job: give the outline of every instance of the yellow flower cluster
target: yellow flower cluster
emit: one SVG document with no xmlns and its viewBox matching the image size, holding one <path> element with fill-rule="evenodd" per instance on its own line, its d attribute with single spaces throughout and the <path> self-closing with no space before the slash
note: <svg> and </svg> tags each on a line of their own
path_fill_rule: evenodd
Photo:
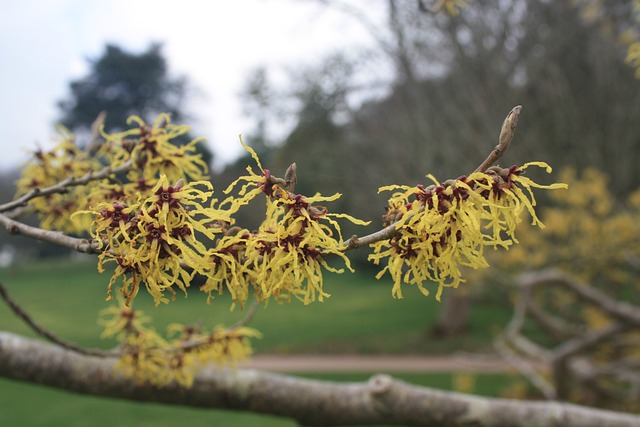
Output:
<svg viewBox="0 0 640 427">
<path fill-rule="evenodd" d="M 341 195 L 307 197 L 287 191 L 283 180 L 272 177 L 268 170 L 263 170 L 257 155 L 246 145 L 262 172 L 259 176 L 248 167 L 249 175 L 241 177 L 226 190 L 228 194 L 241 183 L 238 196 L 231 195 L 219 204 L 212 198 L 213 188 L 209 182 L 202 181 L 186 184 L 181 180 L 172 186 L 163 174 L 154 187 L 135 196 L 123 196 L 111 201 L 103 201 L 90 209 L 77 212 L 94 214 L 92 236 L 103 245 L 99 260 L 99 270 L 104 271 L 104 263 L 115 262 L 116 266 L 109 285 L 108 299 L 112 298 L 112 287 L 118 280 L 122 283 L 121 291 L 128 306 L 143 285 L 157 303 L 167 302 L 166 292 L 175 295 L 175 288 L 185 291 L 197 273 L 207 279 L 201 289 L 209 294 L 229 292 L 234 304 L 243 305 L 252 296 L 262 302 L 273 298 L 290 300 L 292 296 L 307 304 L 317 300 L 321 301 L 328 295 L 323 289 L 322 270 L 341 273 L 344 269 L 331 267 L 325 260 L 330 256 L 341 258 L 348 269 L 352 270 L 344 251 L 341 232 L 336 218 L 343 218 L 358 224 L 367 224 L 344 214 L 332 214 L 325 208 L 314 203 L 334 201 Z M 258 195 L 266 195 L 265 220 L 258 230 L 250 232 L 234 225 L 233 215 Z"/>
<path fill-rule="evenodd" d="M 19 179 L 16 183 L 17 188 L 16 197 L 35 191 L 58 184 L 70 179 L 82 177 L 99 166 L 98 162 L 76 146 L 74 136 L 65 128 L 61 126 L 57 127 L 58 134 L 58 141 L 51 151 L 36 150 L 33 154 L 33 160 L 25 166 Z M 91 189 L 84 186 L 77 186 L 69 188 L 65 191 L 31 199 L 30 206 L 39 216 L 41 228 L 76 234 L 80 233 L 89 228 L 90 221 L 76 222 L 69 221 L 70 215 L 77 210 L 86 207 L 84 203 L 91 193 Z"/>
<path fill-rule="evenodd" d="M 196 144 L 203 139 L 197 138 L 185 144 L 175 141 L 189 131 L 189 126 L 172 124 L 168 114 L 160 114 L 151 126 L 135 115 L 129 118 L 128 124 L 133 126 L 125 131 L 112 134 L 102 133 L 104 140 L 97 151 L 97 156 L 113 168 L 119 168 L 130 163 L 126 177 L 113 177 L 94 186 L 91 202 L 117 200 L 134 197 L 138 194 L 147 195 L 156 185 L 163 174 L 169 182 L 186 181 L 205 181 L 208 166 L 196 152 Z"/>
<path fill-rule="evenodd" d="M 249 339 L 261 337 L 258 332 L 248 327 L 226 328 L 219 327 L 212 331 L 205 331 L 200 326 L 168 325 L 167 337 L 163 337 L 147 325 L 150 320 L 139 311 L 135 311 L 128 306 L 113 306 L 103 311 L 102 323 L 104 327 L 103 338 L 115 337 L 120 342 L 119 349 L 122 355 L 118 363 L 121 373 L 141 383 L 149 383 L 157 387 L 162 387 L 174 381 L 185 387 L 190 387 L 197 372 L 202 366 L 213 363 L 217 365 L 233 365 L 248 358 L 252 352 Z"/>
<path fill-rule="evenodd" d="M 196 144 L 204 139 L 197 138 L 181 146 L 173 141 L 190 131 L 190 126 L 172 124 L 169 115 L 165 113 L 159 115 L 152 126 L 147 125 L 140 117 L 134 116 L 129 118 L 128 123 L 137 125 L 123 132 L 112 134 L 103 133 L 106 143 L 101 146 L 99 151 L 112 167 L 117 167 L 130 160 L 134 161 L 135 170 L 141 172 L 135 178 L 129 177 L 128 181 L 134 183 L 139 179 L 148 180 L 156 179 L 161 174 L 166 175 L 170 181 L 176 181 L 180 179 L 195 180 L 203 179 L 208 167 L 199 154 L 196 153 Z"/>
<path fill-rule="evenodd" d="M 89 217 L 77 217 L 73 222 L 69 220 L 73 213 L 105 201 L 111 201 L 134 197 L 139 193 L 146 194 L 156 185 L 161 174 L 166 175 L 169 181 L 175 182 L 181 179 L 200 181 L 204 179 L 208 167 L 199 154 L 195 153 L 199 138 L 182 145 L 174 143 L 175 139 L 189 132 L 189 126 L 171 124 L 168 114 L 161 114 L 150 127 L 138 117 L 132 116 L 128 122 L 136 126 L 126 131 L 109 135 L 103 132 L 104 142 L 95 153 L 81 149 L 76 145 L 74 136 L 66 128 L 58 127 L 60 142 L 50 151 L 36 151 L 31 162 L 23 169 L 21 177 L 17 182 L 17 196 L 21 196 L 33 190 L 37 191 L 73 179 L 78 179 L 100 170 L 106 164 L 113 169 L 119 168 L 131 163 L 125 176 L 115 176 L 90 182 L 85 185 L 67 187 L 64 192 L 56 192 L 43 197 L 32 198 L 28 203 L 39 214 L 42 228 L 78 234 L 88 231 L 92 225 Z"/>
<path fill-rule="evenodd" d="M 145 325 L 145 320 L 133 311 L 131 304 L 141 288 L 146 288 L 157 304 L 166 302 L 180 290 L 186 293 L 196 274 L 206 278 L 202 290 L 210 294 L 229 291 L 234 304 L 244 305 L 249 297 L 254 297 L 259 301 L 299 299 L 306 304 L 329 296 L 323 289 L 323 270 L 342 273 L 344 269 L 328 265 L 327 258 L 332 257 L 342 260 L 346 268 L 352 270 L 347 258 L 338 219 L 345 219 L 361 225 L 365 223 L 347 215 L 329 213 L 327 208 L 318 204 L 336 200 L 341 195 L 308 197 L 293 193 L 293 185 L 263 169 L 255 152 L 245 145 L 261 170 L 255 174 L 251 168 L 227 189 L 228 197 L 220 203 L 212 198 L 213 186 L 202 177 L 206 167 L 197 154 L 193 154 L 195 141 L 182 146 L 173 144 L 172 140 L 186 132 L 188 127 L 171 125 L 168 116 L 162 114 L 151 127 L 135 116 L 129 122 L 135 125 L 132 129 L 110 135 L 103 133 L 105 140 L 94 154 L 79 150 L 68 133 L 53 153 L 40 153 L 21 179 L 22 194 L 54 185 L 66 178 L 92 177 L 105 164 L 119 172 L 89 180 L 88 185 L 78 186 L 73 201 L 49 226 L 64 230 L 67 223 L 76 224 L 76 232 L 89 231 L 101 250 L 97 268 L 103 273 L 109 263 L 115 264 L 108 288 L 108 299 L 113 299 L 113 287 L 118 284 L 124 307 L 111 310 L 105 334 L 119 338 L 123 355 L 119 363 L 124 372 L 138 380 L 160 385 L 175 381 L 188 386 L 201 363 L 235 361 L 249 354 L 248 339 L 258 334 L 248 328 L 218 329 L 209 333 L 178 325 L 172 326 L 172 331 L 180 333 L 176 339 L 163 338 Z M 249 231 L 235 225 L 233 215 L 257 196 L 265 196 L 265 220 L 257 230 Z M 42 203 L 42 213 L 49 215 L 55 204 L 36 196 L 31 203 Z"/>
<path fill-rule="evenodd" d="M 135 199 L 101 203 L 91 210 L 77 213 L 91 213 L 95 216 L 93 235 L 96 240 L 105 245 L 99 257 L 99 270 L 104 271 L 104 262 L 115 261 L 117 265 L 109 285 L 109 300 L 111 296 L 111 289 L 117 278 L 122 278 L 122 292 L 128 305 L 138 292 L 140 285 L 144 284 L 156 303 L 167 302 L 165 291 L 175 294 L 174 285 L 185 293 L 195 273 L 205 274 L 205 255 L 208 249 L 194 236 L 197 232 L 213 240 L 216 229 L 208 228 L 205 224 L 229 219 L 221 211 L 203 207 L 201 203 L 209 199 L 212 187 L 208 181 L 200 181 L 188 184 L 179 181 L 174 185 L 170 185 L 166 176 L 162 175 L 146 199 L 139 196 Z M 210 189 L 205 192 L 197 187 Z"/>
<path fill-rule="evenodd" d="M 235 211 L 260 194 L 266 195 L 266 206 L 265 219 L 258 230 L 251 232 L 241 229 L 219 240 L 215 249 L 210 252 L 212 267 L 203 290 L 222 292 L 225 286 L 230 292 L 235 302 L 244 303 L 252 287 L 257 301 L 265 301 L 271 298 L 290 300 L 292 296 L 307 304 L 317 300 L 321 301 L 328 295 L 323 289 L 322 270 L 340 273 L 344 270 L 332 267 L 326 263 L 327 256 L 336 256 L 344 261 L 346 268 L 352 271 L 349 261 L 343 252 L 346 248 L 342 243 L 341 229 L 335 218 L 343 218 L 360 225 L 368 224 L 348 215 L 328 213 L 327 208 L 313 203 L 337 200 L 341 194 L 326 197 L 319 195 L 308 197 L 291 193 L 284 188 L 286 184 L 283 180 L 274 179 L 269 170 L 263 169 L 257 156 L 251 148 L 245 146 L 255 160 L 262 173 L 258 175 L 248 166 L 249 175 L 241 177 L 229 186 L 225 192 L 229 193 L 240 183 L 239 197 L 226 199 L 221 205 L 229 205 L 230 211 Z"/>
<path fill-rule="evenodd" d="M 206 332 L 179 325 L 171 326 L 177 338 L 164 338 L 145 326 L 145 321 L 130 306 L 141 288 L 146 288 L 157 304 L 165 303 L 180 290 L 185 293 L 197 274 L 206 280 L 200 288 L 210 296 L 228 292 L 234 305 L 243 306 L 251 296 L 259 302 L 301 300 L 305 305 L 328 297 L 323 281 L 323 272 L 354 271 L 344 252 L 352 246 L 344 244 L 339 219 L 359 225 L 368 224 L 345 214 L 332 213 L 323 205 L 342 197 L 337 193 L 331 196 L 294 194 L 295 168 L 293 164 L 282 180 L 263 168 L 256 153 L 242 142 L 260 170 L 256 173 L 251 167 L 225 190 L 226 198 L 220 202 L 213 198 L 213 186 L 203 175 L 207 167 L 195 150 L 197 139 L 181 146 L 174 141 L 187 132 L 189 127 L 171 124 L 168 115 L 160 115 L 151 127 L 135 116 L 128 121 L 134 127 L 116 134 L 101 133 L 105 140 L 93 155 L 77 149 L 69 134 L 52 153 L 39 153 L 20 181 L 21 195 L 52 185 L 68 177 L 89 176 L 105 164 L 118 171 L 74 189 L 73 197 L 57 214 L 53 212 L 59 205 L 54 198 L 33 198 L 32 205 L 41 207 L 46 226 L 68 231 L 68 223 L 76 224 L 76 232 L 89 231 L 101 250 L 97 269 L 104 272 L 108 263 L 115 263 L 106 298 L 111 300 L 114 285 L 119 283 L 124 307 L 109 310 L 106 334 L 121 339 L 123 371 L 139 380 L 161 385 L 174 381 L 189 386 L 195 369 L 202 363 L 236 360 L 249 353 L 247 340 L 257 332 L 244 328 Z M 524 210 L 530 214 L 535 225 L 542 226 L 535 215 L 533 188 L 566 188 L 562 183 L 542 187 L 523 175 L 532 164 L 551 170 L 545 163 L 532 163 L 504 169 L 497 167 L 440 184 L 432 176 L 433 186 L 384 186 L 380 191 L 393 191 L 385 218 L 387 225 L 394 224 L 395 235 L 372 244 L 373 252 L 369 257 L 375 264 L 387 261 L 378 278 L 388 272 L 394 280 L 393 295 L 402 298 L 401 283 L 416 284 L 424 294 L 429 294 L 425 281 L 438 282 L 438 300 L 444 286 L 457 287 L 462 281 L 461 267 L 486 268 L 485 246 L 508 248 L 516 240 L 515 231 Z M 265 198 L 264 222 L 252 232 L 235 224 L 235 215 L 257 197 Z M 72 210 L 79 221 L 67 221 Z M 339 267 L 328 259 L 340 261 Z"/>
<path fill-rule="evenodd" d="M 323 290 L 322 269 L 342 274 L 343 269 L 329 266 L 326 261 L 327 256 L 335 256 L 343 260 L 346 268 L 353 272 L 349 260 L 343 253 L 342 237 L 339 224 L 332 218 L 341 217 L 360 225 L 367 224 L 345 214 L 330 214 L 325 207 L 313 205 L 313 203 L 332 201 L 340 197 L 340 193 L 327 198 L 319 195 L 308 197 L 292 194 L 277 187 L 273 192 L 273 197 L 267 201 L 267 217 L 257 232 L 252 234 L 247 246 L 247 263 L 255 275 L 255 282 L 261 285 L 258 290 L 259 300 L 273 296 L 278 298 L 285 297 L 288 301 L 292 295 L 307 304 L 317 299 L 321 301 L 329 295 Z"/>
<path fill-rule="evenodd" d="M 483 268 L 488 266 L 484 253 L 485 246 L 501 246 L 507 248 L 515 241 L 515 230 L 525 209 L 529 212 L 535 224 L 542 226 L 533 209 L 536 203 L 531 187 L 554 189 L 567 187 L 563 184 L 539 185 L 523 175 L 524 169 L 533 165 L 546 168 L 550 172 L 548 165 L 539 162 L 527 164 L 521 167 L 514 166 L 507 169 L 492 167 L 485 173 L 475 173 L 441 184 L 429 175 L 434 184 L 427 187 L 420 185 L 413 187 L 396 185 L 383 187 L 379 191 L 396 191 L 391 197 L 385 219 L 388 224 L 394 224 L 396 232 L 390 239 L 372 243 L 373 252 L 369 257 L 376 265 L 386 259 L 386 266 L 377 274 L 378 279 L 388 272 L 394 281 L 392 293 L 396 297 L 402 298 L 401 283 L 415 284 L 426 295 L 430 294 L 424 283 L 430 280 L 438 284 L 437 299 L 439 300 L 444 287 L 456 287 L 463 281 L 460 267 Z"/>
</svg>

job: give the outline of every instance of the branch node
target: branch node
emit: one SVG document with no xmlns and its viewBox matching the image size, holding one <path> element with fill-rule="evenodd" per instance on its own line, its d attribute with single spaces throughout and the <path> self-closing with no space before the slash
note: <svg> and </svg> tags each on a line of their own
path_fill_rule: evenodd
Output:
<svg viewBox="0 0 640 427">
<path fill-rule="evenodd" d="M 388 375 L 384 374 L 380 374 L 371 377 L 369 381 L 370 390 L 372 395 L 376 396 L 380 396 L 387 393 L 390 389 L 392 385 L 393 381 L 392 377 Z"/>
<path fill-rule="evenodd" d="M 354 234 L 348 241 L 347 244 L 348 249 L 355 249 L 359 247 L 360 246 L 360 242 L 358 236 Z"/>
</svg>

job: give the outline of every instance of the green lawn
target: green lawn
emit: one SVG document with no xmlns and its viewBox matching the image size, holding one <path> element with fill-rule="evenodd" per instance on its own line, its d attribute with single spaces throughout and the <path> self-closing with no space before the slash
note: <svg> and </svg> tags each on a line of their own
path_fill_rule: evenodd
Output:
<svg viewBox="0 0 640 427">
<path fill-rule="evenodd" d="M 324 301 L 305 306 L 297 301 L 287 304 L 270 303 L 268 307 L 259 306 L 251 325 L 263 333 L 264 338 L 255 342 L 256 351 L 297 353 L 306 352 L 415 353 L 445 353 L 457 350 L 470 351 L 486 348 L 491 338 L 510 315 L 509 307 L 482 304 L 474 306 L 472 312 L 472 334 L 455 340 L 439 341 L 429 339 L 427 332 L 435 320 L 439 309 L 439 303 L 432 297 L 425 297 L 413 287 L 406 286 L 403 300 L 392 299 L 391 294 L 392 285 L 388 279 L 378 281 L 372 275 L 360 274 L 327 275 L 325 289 L 333 295 Z M 97 321 L 99 311 L 109 305 L 105 301 L 108 276 L 97 273 L 94 262 L 72 263 L 67 260 L 23 265 L 7 269 L 0 269 L 0 280 L 8 288 L 14 299 L 32 314 L 35 320 L 64 338 L 89 346 L 109 347 L 115 344 L 99 339 L 101 331 Z M 162 332 L 170 322 L 192 323 L 201 322 L 210 326 L 235 323 L 246 314 L 240 309 L 230 312 L 230 302 L 225 296 L 217 298 L 210 304 L 206 304 L 206 295 L 192 289 L 187 299 L 180 294 L 174 302 L 156 308 L 146 293 L 142 291 L 135 301 L 135 307 L 154 317 L 156 327 Z M 0 304 L 0 329 L 33 336 L 32 332 L 2 304 Z"/>
<path fill-rule="evenodd" d="M 391 283 L 387 280 L 378 281 L 364 274 L 348 275 L 328 275 L 325 286 L 332 297 L 323 302 L 305 306 L 297 302 L 259 307 L 251 325 L 264 333 L 264 338 L 255 342 L 257 352 L 286 352 L 435 353 L 459 350 L 471 351 L 486 348 L 491 337 L 510 314 L 509 307 L 474 306 L 472 317 L 474 328 L 470 336 L 455 340 L 442 342 L 429 339 L 426 332 L 437 316 L 439 306 L 433 297 L 424 297 L 415 289 L 407 287 L 404 300 L 394 300 L 391 296 Z M 90 420 L 92 426 L 168 426 L 182 424 L 186 418 L 190 426 L 211 425 L 238 426 L 242 425 L 293 426 L 292 422 L 271 417 L 127 402 L 82 396 L 7 380 L 0 380 L 0 425 L 53 426 L 84 426 Z M 32 314 L 35 320 L 65 339 L 85 345 L 109 348 L 115 343 L 99 339 L 101 330 L 97 322 L 97 313 L 108 304 L 104 302 L 108 276 L 96 273 L 94 261 L 78 263 L 66 261 L 52 261 L 0 269 L 0 280 L 9 290 L 14 299 Z M 158 329 L 162 330 L 169 322 L 188 323 L 202 321 L 211 326 L 221 323 L 231 324 L 245 316 L 241 310 L 229 311 L 229 300 L 224 296 L 207 305 L 205 296 L 194 290 L 187 299 L 180 295 L 173 303 L 155 308 L 149 297 L 141 292 L 134 305 L 154 317 Z M 2 304 L 0 304 L 0 329 L 33 336 L 32 332 Z M 445 389 L 451 387 L 451 375 L 445 374 L 399 376 L 407 381 Z M 476 392 L 487 395 L 496 395 L 507 379 L 493 375 L 479 375 Z M 313 375 L 313 377 L 344 381 L 365 380 L 367 375 Z"/>
</svg>

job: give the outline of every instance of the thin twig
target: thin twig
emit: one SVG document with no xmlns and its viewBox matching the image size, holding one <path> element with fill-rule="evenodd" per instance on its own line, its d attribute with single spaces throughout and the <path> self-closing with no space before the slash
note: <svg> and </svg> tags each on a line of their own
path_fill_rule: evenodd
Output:
<svg viewBox="0 0 640 427">
<path fill-rule="evenodd" d="M 30 226 L 21 222 L 14 220 L 3 214 L 0 214 L 0 225 L 4 226 L 11 234 L 19 234 L 36 239 L 72 249 L 72 250 L 83 253 L 101 253 L 98 242 L 69 236 L 62 233 L 43 229 L 36 227 Z"/>
<path fill-rule="evenodd" d="M 494 148 L 487 158 L 476 168 L 475 172 L 484 172 L 498 160 L 507 150 L 513 138 L 518 122 L 519 116 L 522 110 L 522 106 L 518 105 L 510 111 L 503 122 L 499 138 L 499 143 Z"/>
<path fill-rule="evenodd" d="M 37 334 L 45 338 L 51 342 L 71 351 L 88 356 L 109 357 L 118 355 L 118 352 L 95 349 L 90 349 L 79 346 L 78 345 L 62 339 L 34 321 L 30 315 L 17 303 L 11 298 L 4 284 L 0 282 L 0 295 L 4 300 L 16 316 L 17 316 L 21 319 Z"/>
<path fill-rule="evenodd" d="M 359 237 L 355 235 L 350 238 L 343 243 L 343 245 L 347 246 L 347 249 L 354 249 L 374 243 L 378 241 L 389 239 L 398 233 L 399 233 L 396 229 L 395 224 L 392 224 L 382 229 L 365 236 Z"/>
<path fill-rule="evenodd" d="M 510 111 L 503 122 L 499 138 L 499 142 L 478 168 L 474 172 L 483 172 L 497 161 L 507 150 L 514 136 L 522 106 L 518 105 Z M 383 240 L 391 238 L 399 232 L 395 229 L 395 224 L 391 224 L 385 228 L 365 236 L 361 237 L 354 236 L 342 243 L 349 249 L 353 249 Z"/>
<path fill-rule="evenodd" d="M 517 370 L 549 400 L 553 400 L 557 398 L 556 390 L 550 382 L 541 374 L 536 370 L 532 363 L 519 355 L 516 352 L 509 348 L 506 342 L 505 337 L 501 336 L 494 340 L 494 347 L 501 357 Z"/>
<path fill-rule="evenodd" d="M 35 198 L 57 193 L 62 193 L 66 192 L 68 187 L 84 185 L 92 181 L 103 179 L 115 174 L 126 172 L 130 170 L 132 163 L 131 159 L 122 165 L 116 168 L 107 166 L 97 172 L 91 171 L 79 178 L 70 177 L 48 187 L 42 188 L 35 188 L 15 200 L 0 205 L 0 212 L 6 212 L 25 205 L 29 201 Z"/>
<path fill-rule="evenodd" d="M 101 144 L 100 134 L 100 130 L 104 125 L 106 118 L 107 114 L 105 111 L 101 111 L 98 115 L 94 121 L 91 126 L 91 134 L 89 139 L 86 145 L 86 152 L 92 153 L 98 150 Z"/>
<path fill-rule="evenodd" d="M 244 318 L 240 319 L 239 321 L 227 328 L 230 331 L 241 328 L 249 324 L 253 319 L 257 310 L 258 304 L 258 300 L 253 300 L 250 305 Z"/>
<path fill-rule="evenodd" d="M 180 345 L 168 350 L 172 352 L 181 351 L 188 351 L 201 346 L 211 344 L 211 340 L 210 336 L 202 338 L 193 340 L 188 340 L 184 342 Z M 254 316 L 259 305 L 257 300 L 254 300 L 249 307 L 246 315 L 241 319 L 238 322 L 225 329 L 230 332 L 239 329 L 245 326 L 250 323 Z"/>
</svg>

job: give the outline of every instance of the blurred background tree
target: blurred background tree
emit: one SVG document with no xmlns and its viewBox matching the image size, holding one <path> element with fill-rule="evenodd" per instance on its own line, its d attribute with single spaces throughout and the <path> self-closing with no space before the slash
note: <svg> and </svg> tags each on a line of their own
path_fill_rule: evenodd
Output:
<svg viewBox="0 0 640 427">
<path fill-rule="evenodd" d="M 106 44 L 104 52 L 100 58 L 89 60 L 90 70 L 85 77 L 71 82 L 69 86 L 70 92 L 69 96 L 58 104 L 62 114 L 60 122 L 75 133 L 81 135 L 91 131 L 91 127 L 100 113 L 107 113 L 104 125 L 107 132 L 113 132 L 132 115 L 137 115 L 147 122 L 163 112 L 170 114 L 175 124 L 190 119 L 184 111 L 189 91 L 189 84 L 186 77 L 174 77 L 170 75 L 167 62 L 162 52 L 162 44 L 154 43 L 141 53 L 130 53 L 116 45 Z M 204 161 L 210 165 L 214 155 L 204 143 L 198 143 L 198 149 Z M 185 143 L 194 138 L 187 134 L 179 141 Z"/>
<path fill-rule="evenodd" d="M 604 172 L 589 167 L 578 173 L 575 168 L 566 168 L 561 174 L 561 180 L 569 185 L 570 191 L 552 195 L 548 204 L 539 214 L 546 227 L 541 231 L 525 225 L 519 234 L 519 244 L 500 256 L 497 252 L 491 254 L 492 269 L 478 272 L 472 280 L 480 302 L 489 298 L 505 298 L 504 304 L 515 304 L 513 319 L 496 341 L 496 348 L 526 374 L 545 397 L 626 411 L 638 411 L 638 396 L 640 392 L 639 332 L 640 248 L 640 189 L 634 192 L 624 201 L 615 199 L 615 181 Z"/>
</svg>

